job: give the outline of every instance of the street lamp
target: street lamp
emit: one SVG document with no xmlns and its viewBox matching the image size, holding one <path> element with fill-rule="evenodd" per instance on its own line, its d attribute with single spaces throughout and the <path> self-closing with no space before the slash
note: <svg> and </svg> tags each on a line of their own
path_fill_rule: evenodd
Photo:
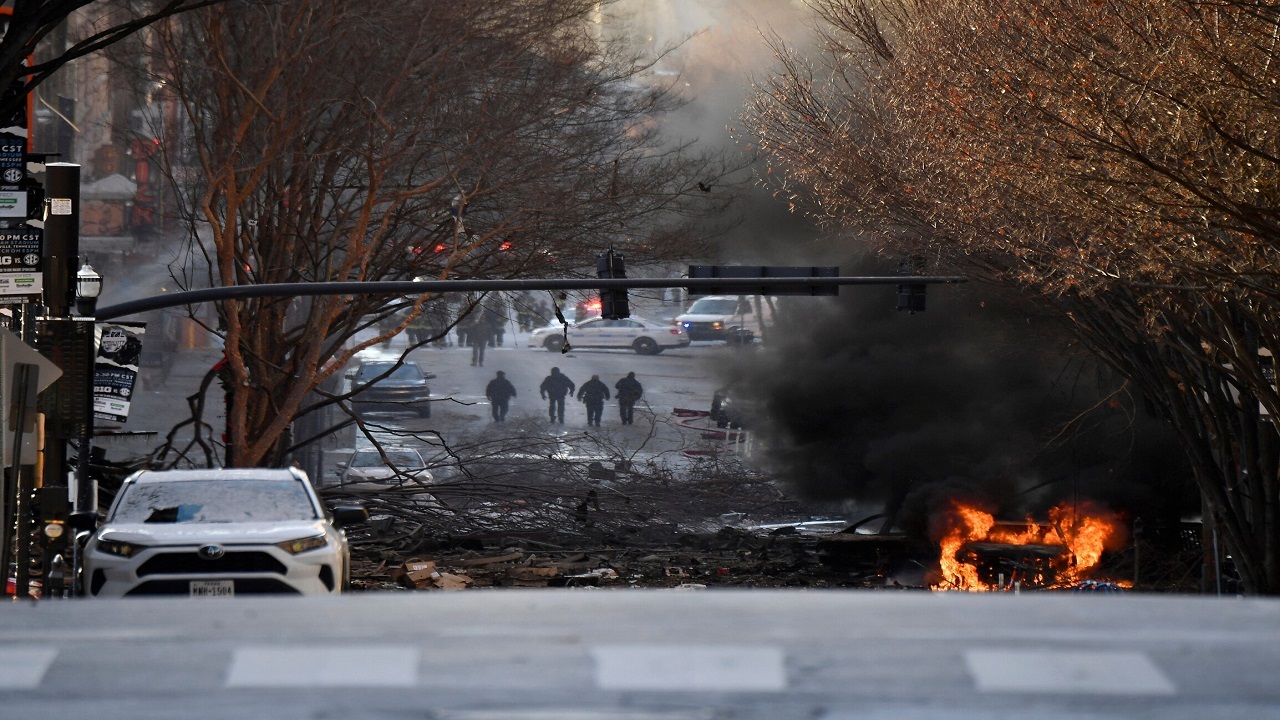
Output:
<svg viewBox="0 0 1280 720">
<path fill-rule="evenodd" d="M 96 492 L 88 471 L 92 445 L 93 425 L 93 400 L 91 395 L 85 400 L 90 404 L 83 434 L 79 439 L 76 470 L 76 490 L 73 502 L 73 526 L 77 531 L 71 539 L 72 548 L 72 570 L 71 595 L 76 595 L 80 590 L 73 579 L 78 577 L 82 559 L 80 555 L 82 534 L 90 529 L 83 518 L 96 516 Z M 96 304 L 103 285 L 103 277 L 86 261 L 77 273 L 75 293 L 77 309 L 82 317 L 93 318 L 96 312 Z M 87 358 L 88 366 L 84 371 L 91 380 L 95 371 L 94 364 L 96 352 L 96 343 L 90 343 L 91 350 Z"/>
<path fill-rule="evenodd" d="M 101 292 L 103 281 L 101 275 L 94 270 L 87 260 L 76 275 L 76 294 L 77 308 L 82 316 L 93 317 L 95 313 L 97 300 Z"/>
</svg>

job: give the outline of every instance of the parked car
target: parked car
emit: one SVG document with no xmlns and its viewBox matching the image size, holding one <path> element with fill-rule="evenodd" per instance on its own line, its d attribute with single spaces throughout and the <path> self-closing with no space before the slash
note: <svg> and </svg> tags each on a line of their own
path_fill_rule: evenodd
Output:
<svg viewBox="0 0 1280 720">
<path fill-rule="evenodd" d="M 346 375 L 351 382 L 353 408 L 360 413 L 371 411 L 411 411 L 425 418 L 431 416 L 430 390 L 426 380 L 435 375 L 425 372 L 416 362 L 391 360 L 366 360 Z"/>
<path fill-rule="evenodd" d="M 745 344 L 751 342 L 761 333 L 761 322 L 754 312 L 753 304 L 745 297 L 733 296 L 708 296 L 697 299 L 685 312 L 674 319 L 674 323 L 686 332 L 691 340 L 720 340 Z"/>
<path fill-rule="evenodd" d="M 340 593 L 350 580 L 350 553 L 343 526 L 367 520 L 367 512 L 359 506 L 341 506 L 328 516 L 305 473 L 293 468 L 141 471 L 126 478 L 103 522 L 91 533 L 85 546 L 81 583 L 87 598 L 114 598 L 145 595 L 184 595 L 192 597 L 223 597 L 267 593 L 322 595 Z M 81 528 L 93 522 L 78 513 L 74 523 Z"/>
<path fill-rule="evenodd" d="M 417 449 L 401 447 L 385 447 L 381 450 L 370 448 L 355 450 L 346 463 L 340 478 L 340 484 L 343 489 L 366 490 L 412 487 L 431 484 L 434 478 Z"/>
<path fill-rule="evenodd" d="M 640 354 L 653 355 L 667 349 L 685 347 L 691 343 L 688 335 L 678 327 L 636 317 L 614 320 L 597 317 L 568 325 L 568 339 L 572 348 L 594 348 L 631 349 Z M 528 347 L 542 347 L 553 352 L 560 352 L 565 342 L 563 328 L 554 325 L 534 330 L 529 336 Z"/>
</svg>

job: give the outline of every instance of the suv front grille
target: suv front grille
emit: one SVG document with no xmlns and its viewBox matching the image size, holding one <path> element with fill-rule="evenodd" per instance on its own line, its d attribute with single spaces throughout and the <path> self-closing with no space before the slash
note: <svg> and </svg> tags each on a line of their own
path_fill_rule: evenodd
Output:
<svg viewBox="0 0 1280 720">
<path fill-rule="evenodd" d="M 234 591 L 236 595 L 261 594 L 300 594 L 298 590 L 280 580 L 271 578 L 240 578 L 234 580 Z M 142 583 L 126 593 L 126 596 L 157 595 L 188 595 L 190 591 L 190 580 L 153 580 Z"/>
<path fill-rule="evenodd" d="M 154 575 L 181 574 L 250 573 L 273 573 L 283 575 L 287 573 L 286 567 L 269 553 L 257 551 L 228 551 L 223 557 L 211 560 L 201 558 L 194 552 L 168 552 L 155 555 L 141 565 L 137 573 L 139 577 Z"/>
</svg>

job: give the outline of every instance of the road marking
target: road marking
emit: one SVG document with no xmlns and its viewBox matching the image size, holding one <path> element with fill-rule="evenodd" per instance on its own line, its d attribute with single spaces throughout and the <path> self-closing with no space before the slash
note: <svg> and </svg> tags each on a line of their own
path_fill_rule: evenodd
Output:
<svg viewBox="0 0 1280 720">
<path fill-rule="evenodd" d="M 675 710 L 667 712 L 661 711 L 627 710 L 578 710 L 575 708 L 564 708 L 564 710 L 448 710 L 440 711 L 434 716 L 442 720 L 712 720 L 715 716 L 711 710 Z"/>
<path fill-rule="evenodd" d="M 311 646 L 287 648 L 248 647 L 238 648 L 233 654 L 226 682 L 226 687 L 401 687 L 414 685 L 418 683 L 419 651 L 412 647 L 387 645 L 345 645 L 341 646 Z"/>
<path fill-rule="evenodd" d="M 46 672 L 58 653 L 58 649 L 40 646 L 16 645 L 4 647 L 0 655 L 0 689 L 33 689 L 39 687 Z"/>
<path fill-rule="evenodd" d="M 662 690 L 772 692 L 785 690 L 787 686 L 783 652 L 777 647 L 738 646 L 616 645 L 593 648 L 596 684 L 600 689 L 617 690 Z"/>
<path fill-rule="evenodd" d="M 1057 693 L 1111 695 L 1176 695 L 1175 685 L 1141 652 L 1082 652 L 995 650 L 969 650 L 964 655 L 966 665 L 979 691 L 1007 693 Z"/>
</svg>

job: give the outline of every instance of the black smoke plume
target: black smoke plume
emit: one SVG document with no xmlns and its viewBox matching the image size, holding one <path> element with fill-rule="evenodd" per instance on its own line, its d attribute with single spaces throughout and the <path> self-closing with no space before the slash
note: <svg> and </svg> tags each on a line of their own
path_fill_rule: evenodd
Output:
<svg viewBox="0 0 1280 720">
<path fill-rule="evenodd" d="M 1133 515 L 1175 515 L 1192 507 L 1189 474 L 1172 437 L 1157 420 L 1137 410 L 1120 377 L 1106 371 L 1074 344 L 1062 324 L 1023 300 L 974 284 L 929 286 L 926 312 L 909 314 L 896 310 L 895 285 L 843 287 L 838 298 L 778 298 L 779 318 L 762 348 L 744 351 L 723 367 L 726 382 L 739 397 L 750 398 L 760 418 L 758 435 L 767 462 L 781 482 L 801 497 L 818 500 L 852 499 L 883 507 L 900 529 L 922 534 L 930 514 L 947 498 L 978 500 L 1015 519 L 1065 500 L 1091 498 Z M 843 274 L 893 275 L 895 270 L 863 263 L 856 271 L 846 264 Z"/>
</svg>

